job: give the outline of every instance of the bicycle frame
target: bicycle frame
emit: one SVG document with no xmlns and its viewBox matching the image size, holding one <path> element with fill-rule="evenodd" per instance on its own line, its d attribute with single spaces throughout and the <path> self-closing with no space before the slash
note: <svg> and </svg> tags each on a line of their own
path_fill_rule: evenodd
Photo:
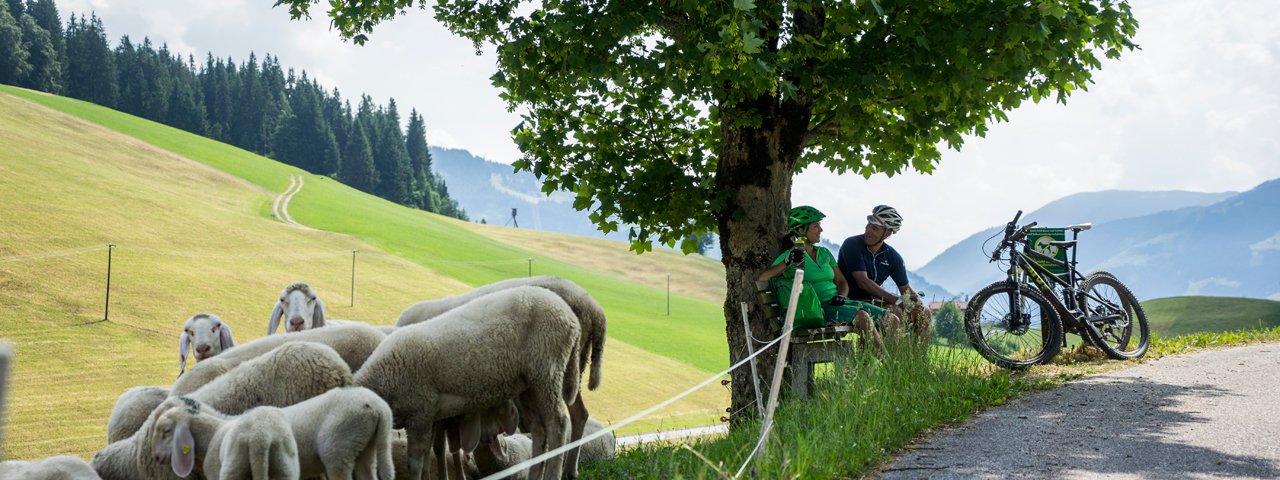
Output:
<svg viewBox="0 0 1280 480">
<path fill-rule="evenodd" d="M 1091 322 L 1116 319 L 1119 315 L 1087 316 L 1082 307 L 1082 295 L 1088 296 L 1101 303 L 1103 299 L 1095 298 L 1091 292 L 1078 292 L 1078 286 L 1084 281 L 1084 277 L 1077 271 L 1076 248 L 1072 247 L 1070 261 L 1062 261 L 1026 247 L 1018 250 L 1016 244 L 1010 246 L 1010 267 L 1007 273 L 1008 279 L 1018 287 L 1011 297 L 1010 309 L 1015 319 L 1022 320 L 1019 289 L 1028 283 L 1023 278 L 1029 278 L 1039 291 L 1059 314 L 1066 330 L 1079 335 L 1083 327 L 1097 331 Z M 1048 262 L 1064 267 L 1066 279 L 1061 278 L 1033 259 Z M 1055 291 L 1054 286 L 1061 287 L 1061 296 Z M 1078 239 L 1078 230 L 1073 235 L 1073 240 Z"/>
</svg>

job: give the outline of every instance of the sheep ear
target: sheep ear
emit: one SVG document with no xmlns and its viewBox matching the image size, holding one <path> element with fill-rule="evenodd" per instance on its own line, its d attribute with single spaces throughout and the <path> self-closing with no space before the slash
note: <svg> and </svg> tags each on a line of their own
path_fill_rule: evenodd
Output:
<svg viewBox="0 0 1280 480">
<path fill-rule="evenodd" d="M 222 350 L 225 350 L 235 346 L 235 344 L 230 327 L 227 324 L 223 323 L 220 328 L 219 337 Z"/>
<path fill-rule="evenodd" d="M 517 407 L 512 401 L 508 400 L 504 407 L 498 409 L 498 422 L 500 431 L 508 435 L 516 434 L 519 421 L 519 412 Z"/>
<path fill-rule="evenodd" d="M 269 323 L 268 335 L 273 334 L 279 325 L 283 312 L 283 303 L 278 301 L 275 305 L 272 312 Z"/>
<path fill-rule="evenodd" d="M 188 422 L 184 421 L 179 423 L 175 426 L 172 446 L 171 459 L 171 467 L 174 473 L 180 477 L 185 478 L 190 475 L 194 468 L 195 460 L 195 447 L 193 437 L 190 431 Z"/>
<path fill-rule="evenodd" d="M 315 300 L 315 305 L 313 313 L 313 324 L 311 328 L 317 328 L 325 326 L 325 307 L 323 302 L 318 296 Z"/>
<path fill-rule="evenodd" d="M 474 451 L 479 443 L 481 432 L 481 416 L 473 414 L 468 414 L 463 417 L 459 430 L 460 437 L 458 447 L 465 453 L 470 453 Z"/>
<path fill-rule="evenodd" d="M 189 353 L 190 343 L 190 337 L 186 331 L 181 334 L 179 343 L 180 365 L 180 371 L 179 376 L 185 372 L 185 365 L 187 357 Z"/>
<path fill-rule="evenodd" d="M 507 463 L 506 439 L 502 437 L 495 437 L 489 445 L 491 454 L 501 463 Z"/>
</svg>

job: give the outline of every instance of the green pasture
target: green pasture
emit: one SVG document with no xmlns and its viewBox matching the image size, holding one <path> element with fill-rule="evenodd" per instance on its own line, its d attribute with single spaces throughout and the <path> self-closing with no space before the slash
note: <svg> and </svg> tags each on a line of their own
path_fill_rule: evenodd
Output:
<svg viewBox="0 0 1280 480">
<path fill-rule="evenodd" d="M 1202 332 L 1223 332 L 1235 330 L 1280 326 L 1280 302 L 1271 300 L 1227 297 L 1187 296 L 1156 299 L 1143 302 L 1144 309 L 1148 317 L 1152 333 L 1162 337 L 1171 337 Z"/>
<path fill-rule="evenodd" d="M 673 294 L 671 316 L 666 316 L 665 292 L 646 279 L 593 272 L 595 261 L 634 267 L 630 271 L 682 271 L 674 266 L 695 260 L 669 252 L 635 257 L 621 242 L 606 252 L 595 240 L 588 243 L 596 258 L 566 262 L 476 233 L 482 227 L 400 207 L 261 157 L 141 119 L 80 102 L 9 87 L 0 87 L 0 202 L 6 208 L 0 222 L 0 337 L 15 344 L 17 356 L 7 414 L 6 452 L 10 458 L 34 458 L 63 453 L 87 456 L 103 446 L 106 419 L 115 398 L 129 386 L 170 384 L 177 372 L 176 343 L 182 321 L 203 310 L 222 316 L 241 343 L 263 335 L 271 306 L 281 287 L 294 280 L 308 280 L 327 302 L 329 316 L 389 325 L 403 308 L 418 300 L 456 294 L 483 283 L 526 275 L 532 257 L 534 274 L 559 274 L 579 282 L 604 303 L 610 322 L 602 389 L 587 395 L 594 415 L 606 421 L 620 420 L 689 387 L 727 364 L 719 302 L 708 301 L 706 292 Z M 708 423 L 718 419 L 729 400 L 719 386 L 701 391 L 627 431 Z M 290 206 L 292 217 L 319 230 L 291 227 L 272 218 L 269 206 L 295 173 L 305 176 L 306 185 Z M 103 321 L 108 242 L 113 242 L 110 321 Z M 351 250 L 358 250 L 354 300 L 351 296 Z M 573 239 L 557 238 L 548 242 L 573 246 Z M 724 290 L 722 277 L 706 288 Z"/>
</svg>

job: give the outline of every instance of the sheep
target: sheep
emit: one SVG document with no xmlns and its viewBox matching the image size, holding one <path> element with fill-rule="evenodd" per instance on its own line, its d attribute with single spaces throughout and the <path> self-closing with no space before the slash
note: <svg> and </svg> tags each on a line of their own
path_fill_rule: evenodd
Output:
<svg viewBox="0 0 1280 480">
<path fill-rule="evenodd" d="M 257 406 L 287 406 L 306 400 L 335 388 L 349 385 L 352 379 L 350 370 L 334 350 L 324 345 L 293 340 L 257 358 L 243 363 L 187 396 L 226 414 L 238 414 Z M 178 478 L 170 469 L 156 467 L 151 452 L 153 430 L 160 408 L 151 411 L 144 422 L 130 437 L 111 443 L 93 457 L 93 468 L 105 479 L 163 479 Z"/>
<path fill-rule="evenodd" d="M 397 326 L 401 327 L 427 321 L 441 314 L 486 294 L 520 286 L 539 286 L 555 292 L 570 306 L 580 323 L 581 331 L 578 352 L 579 376 L 590 362 L 592 368 L 588 383 L 589 390 L 597 390 L 601 381 L 602 358 L 607 326 L 603 308 L 587 291 L 572 281 L 554 276 L 539 276 L 535 277 L 505 280 L 477 288 L 465 294 L 447 298 L 420 302 L 411 306 L 402 312 L 397 321 Z M 576 394 L 569 405 L 571 423 L 570 442 L 581 438 L 589 413 L 581 394 Z M 573 449 L 565 455 L 565 467 L 569 478 L 577 478 L 578 449 Z"/>
<path fill-rule="evenodd" d="M 531 458 L 531 439 L 524 432 L 508 435 L 489 435 L 481 441 L 481 448 L 477 448 L 474 455 L 477 468 L 477 479 L 498 473 Z M 580 460 L 586 462 L 610 460 L 616 455 L 616 436 L 610 432 L 581 445 Z M 591 417 L 585 425 L 584 435 L 590 435 L 605 429 L 605 425 Z M 520 472 L 508 478 L 522 479 L 525 472 Z"/>
<path fill-rule="evenodd" d="M 306 331 L 288 335 L 267 336 L 242 344 L 217 356 L 201 362 L 194 366 L 192 371 L 179 377 L 172 388 L 171 395 L 182 395 L 189 394 L 243 362 L 263 354 L 287 342 L 294 341 L 304 341 L 324 344 L 329 346 L 337 352 L 352 372 L 359 369 L 385 336 L 375 328 L 361 325 L 346 325 Z"/>
<path fill-rule="evenodd" d="M 51 456 L 39 461 L 8 461 L 0 462 L 0 478 L 7 479 L 40 480 L 96 480 L 100 478 L 88 464 L 81 458 L 67 455 Z"/>
<path fill-rule="evenodd" d="M 297 444 L 290 426 L 281 409 L 274 407 L 257 407 L 245 413 L 216 431 L 210 441 L 202 466 L 205 476 L 211 479 L 296 480 L 300 478 L 300 469 Z M 183 477 L 180 467 L 189 474 L 194 466 L 194 455 L 189 455 L 172 461 L 174 471 Z M 181 449 L 177 444 L 185 441 L 190 442 L 189 432 L 184 432 L 181 437 L 175 431 L 174 448 Z"/>
<path fill-rule="evenodd" d="M 397 428 L 404 427 L 408 434 L 409 479 L 422 478 L 428 451 L 434 442 L 440 420 L 481 411 L 522 396 L 522 410 L 528 409 L 538 421 L 531 427 L 535 455 L 558 447 L 564 442 L 567 417 L 561 406 L 565 399 L 577 394 L 577 376 L 564 374 L 578 371 L 574 353 L 582 330 L 571 308 L 556 294 L 541 287 L 525 286 L 492 293 L 448 312 L 429 322 L 399 328 L 383 342 L 355 375 L 355 384 L 371 389 L 385 399 L 392 408 Z M 560 462 L 556 459 L 533 467 L 531 478 L 543 478 L 560 479 Z"/>
<path fill-rule="evenodd" d="M 368 389 L 353 387 L 334 389 L 314 398 L 281 409 L 289 425 L 296 443 L 300 474 L 304 479 L 325 476 L 331 479 L 349 479 L 355 474 L 362 479 L 391 479 L 394 475 L 391 447 L 391 410 L 384 401 Z M 163 462 L 168 460 L 180 475 L 189 461 L 182 456 L 203 457 L 210 445 L 209 438 L 231 418 L 188 397 L 177 397 L 166 400 L 159 408 L 164 411 L 152 427 L 152 447 L 156 460 Z M 184 431 L 194 440 L 186 442 L 194 448 L 185 450 L 179 449 L 182 443 L 173 441 L 170 433 Z"/>
<path fill-rule="evenodd" d="M 157 386 L 140 386 L 127 389 L 117 400 L 110 416 L 107 426 L 107 442 L 108 444 L 131 437 L 146 420 L 148 415 L 169 396 L 169 389 Z"/>
<path fill-rule="evenodd" d="M 283 317 L 286 321 L 285 332 L 298 332 L 325 326 L 325 308 L 324 303 L 306 282 L 296 282 L 286 286 L 282 291 L 277 302 L 273 308 L 269 322 L 268 335 L 273 334 Z"/>
<path fill-rule="evenodd" d="M 195 345 L 194 355 L 197 362 L 213 357 L 228 349 L 232 348 L 235 344 L 230 327 L 223 322 L 219 317 L 206 313 L 199 313 L 186 320 L 179 342 L 180 368 L 179 377 L 185 372 L 186 361 L 191 345 Z"/>
</svg>

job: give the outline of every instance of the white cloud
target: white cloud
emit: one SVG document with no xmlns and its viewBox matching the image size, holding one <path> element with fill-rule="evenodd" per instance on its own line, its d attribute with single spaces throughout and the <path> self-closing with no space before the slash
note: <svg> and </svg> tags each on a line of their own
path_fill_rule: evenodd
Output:
<svg viewBox="0 0 1280 480">
<path fill-rule="evenodd" d="M 1205 279 L 1189 281 L 1188 288 L 1184 291 L 1183 295 L 1200 295 L 1205 287 L 1214 286 L 1218 286 L 1230 288 L 1235 288 L 1241 286 L 1241 282 L 1219 277 L 1210 277 Z"/>
</svg>

